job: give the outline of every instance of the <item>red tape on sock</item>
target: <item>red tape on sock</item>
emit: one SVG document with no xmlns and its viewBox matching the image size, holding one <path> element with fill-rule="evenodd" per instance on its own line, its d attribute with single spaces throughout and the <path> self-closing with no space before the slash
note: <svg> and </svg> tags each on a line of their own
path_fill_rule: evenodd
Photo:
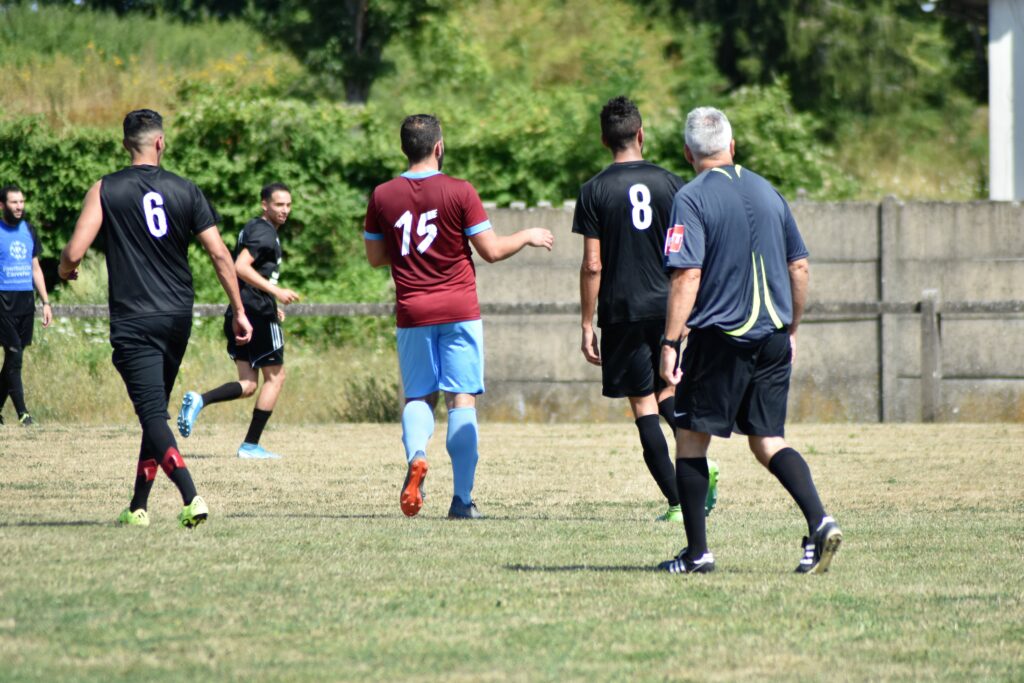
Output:
<svg viewBox="0 0 1024 683">
<path fill-rule="evenodd" d="M 157 472 L 158 465 L 156 459 L 139 460 L 137 471 L 137 476 L 144 476 L 147 482 L 152 481 L 155 479 Z"/>
<path fill-rule="evenodd" d="M 165 474 L 169 476 L 177 469 L 184 469 L 186 466 L 178 450 L 174 447 L 170 447 L 166 451 L 160 464 Z"/>
</svg>

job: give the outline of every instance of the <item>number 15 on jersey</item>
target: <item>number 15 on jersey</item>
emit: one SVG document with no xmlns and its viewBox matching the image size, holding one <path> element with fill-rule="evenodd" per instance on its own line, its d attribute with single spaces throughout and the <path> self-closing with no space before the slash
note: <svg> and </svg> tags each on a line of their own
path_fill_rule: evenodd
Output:
<svg viewBox="0 0 1024 683">
<path fill-rule="evenodd" d="M 431 222 L 437 217 L 437 209 L 431 209 L 419 215 L 416 233 L 421 239 L 416 246 L 417 253 L 423 254 L 429 249 L 437 234 L 437 226 Z M 407 209 L 395 223 L 394 227 L 402 231 L 401 256 L 407 256 L 410 252 L 411 237 L 414 214 Z"/>
</svg>

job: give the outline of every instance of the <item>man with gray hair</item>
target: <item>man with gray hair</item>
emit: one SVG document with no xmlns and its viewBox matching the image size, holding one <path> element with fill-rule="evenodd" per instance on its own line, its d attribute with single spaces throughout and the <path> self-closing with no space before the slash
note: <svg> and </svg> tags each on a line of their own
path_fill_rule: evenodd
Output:
<svg viewBox="0 0 1024 683">
<path fill-rule="evenodd" d="M 836 521 L 825 513 L 806 461 L 783 438 L 792 362 L 796 354 L 796 335 L 806 298 L 809 273 L 807 251 L 787 202 L 767 180 L 733 162 L 735 146 L 728 118 L 718 109 L 703 107 L 690 111 L 686 122 L 684 154 L 698 176 L 675 195 L 665 247 L 665 266 L 672 273 L 660 370 L 666 381 L 676 386 L 677 480 L 688 546 L 658 568 L 672 573 L 701 573 L 715 570 L 715 561 L 707 546 L 704 503 L 709 483 L 707 452 L 711 436 L 728 438 L 733 430 L 746 434 L 753 456 L 778 479 L 795 500 L 809 524 L 797 573 L 825 573 L 843 538 Z M 680 349 L 685 338 L 687 346 L 680 360 Z"/>
</svg>

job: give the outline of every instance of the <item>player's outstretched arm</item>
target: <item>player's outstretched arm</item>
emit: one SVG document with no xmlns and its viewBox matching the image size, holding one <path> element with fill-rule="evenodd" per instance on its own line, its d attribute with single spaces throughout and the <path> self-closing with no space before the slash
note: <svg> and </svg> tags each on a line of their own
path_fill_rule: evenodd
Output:
<svg viewBox="0 0 1024 683">
<path fill-rule="evenodd" d="M 601 365 L 601 359 L 598 340 L 593 328 L 593 322 L 600 286 L 602 266 L 600 252 L 600 239 L 585 236 L 584 241 L 584 256 L 581 264 L 580 277 L 581 325 L 582 334 L 581 350 L 587 362 L 596 365 Z"/>
<path fill-rule="evenodd" d="M 97 236 L 103 221 L 100 191 L 102 181 L 98 181 L 88 190 L 83 203 L 83 207 L 70 240 L 62 252 L 58 269 L 58 275 L 63 280 L 72 280 L 77 279 L 78 275 L 77 269 L 89 248 Z"/>
<path fill-rule="evenodd" d="M 254 258 L 247 248 L 243 248 L 234 261 L 234 265 L 238 278 L 252 286 L 273 296 L 282 304 L 286 305 L 296 302 L 300 299 L 300 295 L 293 290 L 280 287 L 272 283 L 253 268 Z"/>
<path fill-rule="evenodd" d="M 476 252 L 487 262 L 492 263 L 511 257 L 527 246 L 542 247 L 550 251 L 553 245 L 553 234 L 545 228 L 536 227 L 522 230 L 512 234 L 503 236 L 497 235 L 493 229 L 488 229 L 474 235 L 469 238 Z"/>
<path fill-rule="evenodd" d="M 197 239 L 207 252 L 210 258 L 222 287 L 227 295 L 233 311 L 233 327 L 237 343 L 244 344 L 251 340 L 252 328 L 246 316 L 239 292 L 234 263 L 229 251 L 225 245 L 216 226 L 213 226 L 197 234 Z"/>
</svg>

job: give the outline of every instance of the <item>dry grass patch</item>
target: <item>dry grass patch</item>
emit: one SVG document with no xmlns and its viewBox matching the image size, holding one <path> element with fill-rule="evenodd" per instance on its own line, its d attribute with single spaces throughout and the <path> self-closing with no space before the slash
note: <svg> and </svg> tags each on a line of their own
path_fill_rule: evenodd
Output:
<svg viewBox="0 0 1024 683">
<path fill-rule="evenodd" d="M 0 575 L 0 678 L 7 680 L 472 680 L 1018 680 L 1024 676 L 1021 515 L 1024 510 L 1024 425 L 796 425 L 789 436 L 807 455 L 824 497 L 844 528 L 846 543 L 828 576 L 802 578 L 791 573 L 800 555 L 801 517 L 778 484 L 752 461 L 741 440 L 715 441 L 713 451 L 723 470 L 720 504 L 710 519 L 709 536 L 720 570 L 706 577 L 669 577 L 648 570 L 683 545 L 682 528 L 652 522 L 663 506 L 642 462 L 631 425 L 482 425 L 477 497 L 486 521 L 464 524 L 444 520 L 452 486 L 441 424 L 432 442 L 427 506 L 417 519 L 404 519 L 396 503 L 404 469 L 397 425 L 271 425 L 263 441 L 286 456 L 281 462 L 240 461 L 232 456 L 245 424 L 207 424 L 181 445 L 201 491 L 211 505 L 211 522 L 190 533 L 172 524 L 180 502 L 162 474 L 153 493 L 150 529 L 118 529 L 111 522 L 129 498 L 138 438 L 136 427 L 1 428 L 0 491 L 8 515 L 0 525 L 0 545 L 7 556 Z"/>
</svg>

